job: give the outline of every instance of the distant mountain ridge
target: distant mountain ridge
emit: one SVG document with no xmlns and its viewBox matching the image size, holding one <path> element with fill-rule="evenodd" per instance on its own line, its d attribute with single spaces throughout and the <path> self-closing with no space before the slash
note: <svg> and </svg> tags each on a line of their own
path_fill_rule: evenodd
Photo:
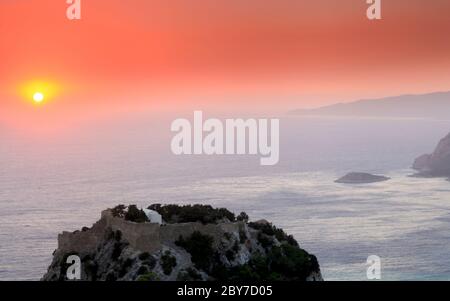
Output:
<svg viewBox="0 0 450 301">
<path fill-rule="evenodd" d="M 292 111 L 289 113 L 295 115 L 314 116 L 338 116 L 361 117 L 379 117 L 402 118 L 421 118 L 444 119 L 450 119 L 450 91 L 416 95 L 405 95 L 375 99 L 365 99 L 347 103 L 340 103 L 319 108 L 313 109 L 301 109 Z"/>
</svg>

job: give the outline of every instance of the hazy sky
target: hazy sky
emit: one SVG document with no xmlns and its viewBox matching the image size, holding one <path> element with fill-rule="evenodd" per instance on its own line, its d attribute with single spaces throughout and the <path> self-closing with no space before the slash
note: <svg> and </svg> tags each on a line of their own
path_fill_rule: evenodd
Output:
<svg viewBox="0 0 450 301">
<path fill-rule="evenodd" d="M 58 87 L 58 92 L 45 106 L 45 110 L 60 118 L 83 115 L 140 110 L 144 107 L 154 111 L 185 108 L 226 110 L 247 109 L 280 111 L 292 108 L 319 106 L 323 104 L 368 97 L 450 90 L 450 0 L 384 0 L 382 9 L 383 21 L 368 21 L 365 11 L 367 7 L 365 0 L 194 0 L 82 0 L 82 21 L 68 21 L 65 12 L 67 5 L 65 0 L 0 0 L 0 93 L 2 105 L 0 115 L 1 120 L 30 119 L 36 109 L 18 93 L 22 86 L 35 81 L 47 82 Z"/>
</svg>

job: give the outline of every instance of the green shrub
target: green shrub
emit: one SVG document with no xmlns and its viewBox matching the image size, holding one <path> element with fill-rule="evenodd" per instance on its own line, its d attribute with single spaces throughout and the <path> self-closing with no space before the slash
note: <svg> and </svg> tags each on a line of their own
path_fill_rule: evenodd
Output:
<svg viewBox="0 0 450 301">
<path fill-rule="evenodd" d="M 274 247 L 271 252 L 268 256 L 270 261 L 270 266 L 271 270 L 278 273 L 282 275 L 289 280 L 299 281 L 303 281 L 309 276 L 311 272 L 319 270 L 319 266 L 316 257 L 307 253 L 306 251 L 297 247 L 288 244 L 284 244 L 279 247 Z"/>
<path fill-rule="evenodd" d="M 115 242 L 113 247 L 113 251 L 112 252 L 111 257 L 113 260 L 117 260 L 120 256 L 123 250 L 127 245 L 126 243 L 116 242 Z"/>
<path fill-rule="evenodd" d="M 151 269 L 153 269 L 156 265 L 156 259 L 152 256 L 147 259 L 143 261 L 142 260 L 142 264 L 147 266 Z"/>
<path fill-rule="evenodd" d="M 242 230 L 240 230 L 239 233 L 239 240 L 241 244 L 245 243 L 246 242 L 248 238 L 246 232 Z"/>
<path fill-rule="evenodd" d="M 242 265 L 229 268 L 225 267 L 223 264 L 219 263 L 212 269 L 212 274 L 217 280 L 224 281 L 304 281 L 314 271 L 319 271 L 319 266 L 316 257 L 297 247 L 285 243 L 278 247 L 274 247 L 269 250 L 266 255 L 254 255 L 247 264 Z"/>
<path fill-rule="evenodd" d="M 119 272 L 119 278 L 123 277 L 129 270 L 129 269 L 133 264 L 134 262 L 135 261 L 128 257 L 122 265 Z"/>
<path fill-rule="evenodd" d="M 236 253 L 231 249 L 230 249 L 228 250 L 227 250 L 225 254 L 227 258 L 229 261 L 233 261 L 236 257 Z"/>
<path fill-rule="evenodd" d="M 122 204 L 119 205 L 115 207 L 111 210 L 113 216 L 115 217 L 124 218 L 125 216 L 126 210 L 126 206 Z"/>
<path fill-rule="evenodd" d="M 289 245 L 290 243 L 290 245 L 295 247 L 299 247 L 299 244 L 298 243 L 292 235 L 290 235 L 286 238 L 288 239 L 286 240 Z"/>
<path fill-rule="evenodd" d="M 97 276 L 98 266 L 97 262 L 93 260 L 89 260 L 85 261 L 84 260 L 81 262 L 85 262 L 84 267 L 85 272 L 88 278 L 89 278 L 89 276 L 91 281 L 95 281 L 97 280 Z"/>
<path fill-rule="evenodd" d="M 153 269 L 154 268 L 156 264 L 156 260 L 151 254 L 147 252 L 142 252 L 144 253 L 140 253 L 138 257 L 141 262 L 141 264 L 146 266 L 151 269 Z"/>
<path fill-rule="evenodd" d="M 255 272 L 255 271 L 250 265 L 246 264 L 240 266 L 232 267 L 229 272 L 227 277 L 229 280 L 244 281 L 254 281 L 261 280 L 261 278 L 259 274 Z"/>
<path fill-rule="evenodd" d="M 273 246 L 273 239 L 269 238 L 271 237 L 267 235 L 262 233 L 258 233 L 257 240 L 258 238 L 258 243 L 262 245 L 261 246 L 265 249 L 267 249 L 272 246 Z"/>
<path fill-rule="evenodd" d="M 137 279 L 137 281 L 159 281 L 160 279 L 157 274 L 153 272 L 149 272 L 149 273 L 142 275 L 140 275 Z"/>
<path fill-rule="evenodd" d="M 160 263 L 163 270 L 164 274 L 169 275 L 171 274 L 173 269 L 177 264 L 176 258 L 175 257 L 171 255 L 170 251 L 166 251 L 161 257 L 161 261 Z"/>
<path fill-rule="evenodd" d="M 151 256 L 150 253 L 146 252 L 143 252 L 139 254 L 138 258 L 142 261 L 147 259 Z"/>
<path fill-rule="evenodd" d="M 137 275 L 144 275 L 149 273 L 148 267 L 144 266 L 140 266 L 137 272 Z"/>
<path fill-rule="evenodd" d="M 247 225 L 252 228 L 260 231 L 267 235 L 271 236 L 275 235 L 274 227 L 272 224 L 264 223 L 259 223 L 251 222 Z"/>
<path fill-rule="evenodd" d="M 180 272 L 177 277 L 177 281 L 198 281 L 202 280 L 202 277 L 194 268 L 190 267 L 186 269 L 181 271 Z"/>
<path fill-rule="evenodd" d="M 214 256 L 213 243 L 214 240 L 212 236 L 205 235 L 198 231 L 194 231 L 191 236 L 185 239 L 181 235 L 175 243 L 178 246 L 184 248 L 187 252 L 191 254 L 191 259 L 197 268 L 205 270 L 208 270 L 210 267 Z"/>
<path fill-rule="evenodd" d="M 128 206 L 128 209 L 125 205 L 121 204 L 111 209 L 111 212 L 114 217 L 123 218 L 126 220 L 138 223 L 149 222 L 149 220 L 147 216 L 143 210 L 139 209 L 138 209 L 136 205 L 132 205 Z"/>
<path fill-rule="evenodd" d="M 285 241 L 289 243 L 290 245 L 294 246 L 298 246 L 298 242 L 296 241 L 292 235 L 287 235 L 283 230 L 278 228 L 271 224 L 259 223 L 249 223 L 249 227 L 260 231 L 266 235 L 269 236 L 275 236 L 277 240 L 281 242 Z"/>
<path fill-rule="evenodd" d="M 119 242 L 121 241 L 122 237 L 122 232 L 119 230 L 115 231 L 114 231 L 113 235 L 115 240 Z"/>
<path fill-rule="evenodd" d="M 236 220 L 237 218 L 237 221 L 248 222 L 249 218 L 250 217 L 246 214 L 248 213 L 242 212 L 237 216 Z"/>
<path fill-rule="evenodd" d="M 221 220 L 226 219 L 230 221 L 236 221 L 235 215 L 231 212 L 224 208 L 217 209 L 212 207 L 208 205 L 188 205 L 184 206 L 174 205 L 167 205 L 155 204 L 148 207 L 148 209 L 154 210 L 160 214 L 165 222 L 170 223 L 179 223 L 196 222 L 200 222 L 204 224 L 212 223 L 216 223 Z"/>
<path fill-rule="evenodd" d="M 231 261 L 235 260 L 236 256 L 239 251 L 240 248 L 238 242 L 236 241 L 233 246 L 232 248 L 228 249 L 225 253 L 225 255 L 229 261 Z"/>
<path fill-rule="evenodd" d="M 143 210 L 142 209 L 138 209 L 136 205 L 131 205 L 128 207 L 128 211 L 125 214 L 124 219 L 125 217 L 125 220 L 134 222 L 139 223 L 149 222 L 149 220 L 147 216 Z"/>
<path fill-rule="evenodd" d="M 232 249 L 236 254 L 238 252 L 240 248 L 238 242 L 236 241 L 233 246 Z"/>
</svg>

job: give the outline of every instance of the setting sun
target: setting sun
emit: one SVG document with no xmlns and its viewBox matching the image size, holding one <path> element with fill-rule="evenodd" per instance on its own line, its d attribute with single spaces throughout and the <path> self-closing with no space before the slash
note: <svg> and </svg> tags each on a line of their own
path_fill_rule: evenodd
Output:
<svg viewBox="0 0 450 301">
<path fill-rule="evenodd" d="M 44 99 L 44 95 L 40 92 L 36 92 L 33 96 L 33 100 L 37 103 L 41 103 Z"/>
<path fill-rule="evenodd" d="M 19 89 L 20 93 L 25 100 L 29 101 L 31 100 L 34 104 L 39 104 L 53 100 L 60 94 L 61 85 L 49 80 L 33 80 L 35 81 L 24 82 Z"/>
</svg>

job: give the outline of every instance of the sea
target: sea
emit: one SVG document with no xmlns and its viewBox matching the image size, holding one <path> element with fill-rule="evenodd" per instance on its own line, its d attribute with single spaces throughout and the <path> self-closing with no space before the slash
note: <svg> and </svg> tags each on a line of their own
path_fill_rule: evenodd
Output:
<svg viewBox="0 0 450 301">
<path fill-rule="evenodd" d="M 432 152 L 438 141 L 450 132 L 450 120 L 351 118 L 280 116 L 280 163 L 274 166 L 260 166 L 258 156 L 174 156 L 170 150 L 170 119 L 140 116 L 119 121 L 106 121 L 101 124 L 91 124 L 50 135 L 29 134 L 0 128 L 0 280 L 40 280 L 52 260 L 52 253 L 57 247 L 57 235 L 63 231 L 72 231 L 91 225 L 99 219 L 102 210 L 120 204 L 136 204 L 143 207 L 154 203 L 189 204 L 199 203 L 228 208 L 237 214 L 244 210 L 252 220 L 266 219 L 295 237 L 302 248 L 317 256 L 325 280 L 367 280 L 368 256 L 375 255 L 381 259 L 381 280 L 450 280 L 450 182 L 443 178 L 413 178 L 412 162 L 419 155 Z M 338 184 L 333 181 L 349 172 L 365 172 L 388 176 L 391 180 L 379 183 L 358 185 Z"/>
</svg>

